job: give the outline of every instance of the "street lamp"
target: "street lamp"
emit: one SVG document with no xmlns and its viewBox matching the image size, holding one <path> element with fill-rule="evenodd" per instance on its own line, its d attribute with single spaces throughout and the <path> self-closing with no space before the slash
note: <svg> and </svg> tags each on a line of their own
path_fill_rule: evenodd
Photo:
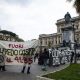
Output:
<svg viewBox="0 0 80 80">
<path fill-rule="evenodd" d="M 76 63 L 77 62 L 76 57 L 76 45 L 75 34 L 75 29 L 74 24 L 75 20 L 73 19 L 71 19 L 72 28 L 73 28 L 74 40 L 74 63 Z"/>
</svg>

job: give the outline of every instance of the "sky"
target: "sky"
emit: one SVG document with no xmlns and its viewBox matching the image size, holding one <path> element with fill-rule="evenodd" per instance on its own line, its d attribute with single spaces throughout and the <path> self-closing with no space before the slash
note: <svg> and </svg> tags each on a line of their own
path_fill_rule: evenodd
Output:
<svg viewBox="0 0 80 80">
<path fill-rule="evenodd" d="M 64 18 L 64 15 L 68 12 L 70 13 L 72 17 L 74 17 L 78 15 L 76 12 L 75 8 L 73 6 L 73 2 L 69 3 L 70 2 L 66 2 L 66 0 L 0 0 L 0 27 L 2 30 L 6 30 L 11 31 L 15 33 L 21 38 L 26 41 L 29 40 L 34 39 L 38 39 L 40 34 L 50 34 L 55 33 L 57 32 L 57 28 L 56 23 L 58 19 L 60 19 Z"/>
</svg>

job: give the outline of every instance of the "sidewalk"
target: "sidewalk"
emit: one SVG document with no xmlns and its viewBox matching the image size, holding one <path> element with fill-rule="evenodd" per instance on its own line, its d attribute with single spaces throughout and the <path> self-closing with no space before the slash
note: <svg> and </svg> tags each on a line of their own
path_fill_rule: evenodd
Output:
<svg viewBox="0 0 80 80">
<path fill-rule="evenodd" d="M 24 74 L 23 73 L 19 73 L 21 72 L 21 67 L 19 65 L 18 69 L 16 69 L 17 67 L 16 65 L 15 68 L 17 72 L 15 72 L 14 68 L 12 73 L 12 69 L 11 71 L 1 72 L 0 73 L 0 80 L 36 80 L 36 76 L 38 76 L 51 72 L 61 69 L 68 66 L 68 64 L 59 66 L 60 67 L 47 67 L 47 71 L 43 71 L 41 70 L 41 66 L 36 63 L 38 62 L 36 62 L 32 64 L 31 69 L 31 74 L 28 74 L 26 73 L 27 69 L 27 67 Z M 20 70 L 20 71 L 19 71 L 19 70 Z"/>
</svg>

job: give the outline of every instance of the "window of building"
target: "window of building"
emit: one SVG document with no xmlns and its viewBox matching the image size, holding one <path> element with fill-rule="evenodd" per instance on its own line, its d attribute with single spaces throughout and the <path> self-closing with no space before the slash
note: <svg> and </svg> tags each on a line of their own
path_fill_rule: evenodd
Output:
<svg viewBox="0 0 80 80">
<path fill-rule="evenodd" d="M 59 27 L 58 31 L 60 34 L 61 31 Z"/>
<path fill-rule="evenodd" d="M 80 26 L 76 25 L 76 29 L 80 28 L 78 27 Z"/>
<path fill-rule="evenodd" d="M 54 44 L 54 37 L 53 39 L 53 46 Z"/>
<path fill-rule="evenodd" d="M 1 34 L 0 36 L 0 40 L 3 40 L 3 36 Z"/>
<path fill-rule="evenodd" d="M 42 41 L 40 41 L 41 46 L 42 45 Z"/>
<path fill-rule="evenodd" d="M 46 46 L 47 44 L 47 39 L 45 42 Z"/>
<path fill-rule="evenodd" d="M 58 39 L 59 39 L 59 45 L 60 43 L 60 35 Z"/>
<path fill-rule="evenodd" d="M 57 43 L 57 38 L 56 40 L 56 45 Z"/>
<path fill-rule="evenodd" d="M 59 39 L 59 45 L 60 43 L 60 37 Z"/>
<path fill-rule="evenodd" d="M 61 44 L 62 42 L 62 35 L 61 37 Z"/>
<path fill-rule="evenodd" d="M 48 46 L 50 49 L 51 45 L 51 41 L 48 41 Z"/>
</svg>

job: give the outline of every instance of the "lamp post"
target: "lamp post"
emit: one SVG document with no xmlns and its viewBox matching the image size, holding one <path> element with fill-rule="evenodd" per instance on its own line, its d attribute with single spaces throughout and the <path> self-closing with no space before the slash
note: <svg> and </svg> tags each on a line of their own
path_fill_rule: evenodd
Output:
<svg viewBox="0 0 80 80">
<path fill-rule="evenodd" d="M 73 29 L 74 39 L 74 63 L 77 63 L 76 56 L 76 42 L 75 37 L 75 33 L 74 22 L 76 22 L 72 19 L 71 21 Z"/>
</svg>

